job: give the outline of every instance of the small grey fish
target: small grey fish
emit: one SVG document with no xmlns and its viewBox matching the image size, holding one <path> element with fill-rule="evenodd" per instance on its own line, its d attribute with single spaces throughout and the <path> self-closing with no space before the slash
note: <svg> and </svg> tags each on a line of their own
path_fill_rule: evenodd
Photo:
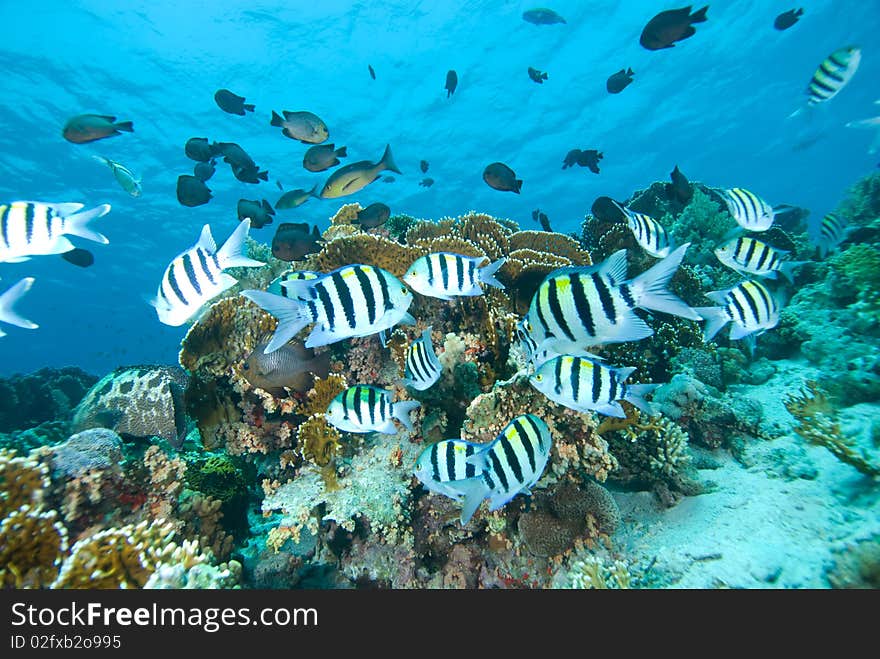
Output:
<svg viewBox="0 0 880 659">
<path fill-rule="evenodd" d="M 141 180 L 134 175 L 130 170 L 123 165 L 117 162 L 98 155 L 91 156 L 97 161 L 109 167 L 120 186 L 132 197 L 139 197 L 142 192 L 140 184 Z"/>
<path fill-rule="evenodd" d="M 282 128 L 282 133 L 289 138 L 297 140 L 307 144 L 319 144 L 329 139 L 329 131 L 324 121 L 316 115 L 307 111 L 299 111 L 295 112 L 283 111 L 283 118 L 273 111 L 270 125 Z"/>
<path fill-rule="evenodd" d="M 675 43 L 693 36 L 697 32 L 692 24 L 707 21 L 708 5 L 691 14 L 692 7 L 688 6 L 683 8 L 663 11 L 652 18 L 645 27 L 640 37 L 640 45 L 649 50 L 657 50 L 674 47 Z"/>
<path fill-rule="evenodd" d="M 237 212 L 239 221 L 250 218 L 252 227 L 258 229 L 273 222 L 272 216 L 274 216 L 275 212 L 271 205 L 267 200 L 263 199 L 262 202 L 254 200 L 239 199 L 237 206 Z"/>
<path fill-rule="evenodd" d="M 487 166 L 483 173 L 483 179 L 491 188 L 501 191 L 511 191 L 519 195 L 523 181 L 516 178 L 516 174 L 511 168 L 504 164 L 499 162 L 495 162 Z"/>
<path fill-rule="evenodd" d="M 375 202 L 358 212 L 355 222 L 365 229 L 371 229 L 382 225 L 390 218 L 390 207 L 383 203 L 379 202 Z"/>
<path fill-rule="evenodd" d="M 255 108 L 254 104 L 245 104 L 245 98 L 237 95 L 227 89 L 220 89 L 215 92 L 214 97 L 215 101 L 220 108 L 227 113 L 244 116 L 246 112 L 254 112 Z"/>
<path fill-rule="evenodd" d="M 339 158 L 347 157 L 347 148 L 344 146 L 336 149 L 334 144 L 323 144 L 310 147 L 303 156 L 303 167 L 307 170 L 313 172 L 320 172 L 340 164 Z"/>
<path fill-rule="evenodd" d="M 796 10 L 792 9 L 782 13 L 777 16 L 774 21 L 774 28 L 780 31 L 786 30 L 794 25 L 804 13 L 804 10 L 801 8 Z"/>
<path fill-rule="evenodd" d="M 262 342 L 255 347 L 243 366 L 245 379 L 253 386 L 258 387 L 273 395 L 283 395 L 286 389 L 300 393 L 306 393 L 312 388 L 315 376 L 326 378 L 329 372 L 330 360 L 329 350 L 315 356 L 314 350 L 305 347 L 301 341 L 295 340 L 286 344 L 277 350 L 267 354 L 264 351 L 268 342 Z"/>
<path fill-rule="evenodd" d="M 297 189 L 285 192 L 278 200 L 275 205 L 276 210 L 286 210 L 295 208 L 303 204 L 311 197 L 317 195 L 318 183 L 311 190 Z"/>
<path fill-rule="evenodd" d="M 434 183 L 434 179 L 430 178 L 431 177 L 427 177 L 421 180 L 419 184 L 419 185 L 423 187 L 431 187 Z"/>
<path fill-rule="evenodd" d="M 74 116 L 68 120 L 63 129 L 62 134 L 65 139 L 73 143 L 81 144 L 119 135 L 123 132 L 133 132 L 133 125 L 132 121 L 116 122 L 116 116 L 111 116 L 88 114 Z"/>
</svg>

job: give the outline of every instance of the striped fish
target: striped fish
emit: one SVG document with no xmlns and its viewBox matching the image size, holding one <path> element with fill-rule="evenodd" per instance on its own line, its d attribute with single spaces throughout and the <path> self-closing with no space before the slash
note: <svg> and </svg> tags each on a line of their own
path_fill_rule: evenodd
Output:
<svg viewBox="0 0 880 659">
<path fill-rule="evenodd" d="M 552 349 L 558 354 L 581 354 L 585 346 L 638 340 L 651 335 L 654 331 L 633 312 L 637 307 L 671 314 L 694 320 L 700 320 L 700 315 L 664 287 L 677 269 L 690 243 L 679 247 L 668 256 L 634 279 L 625 281 L 627 267 L 625 250 L 618 251 L 601 264 L 589 267 L 563 268 L 550 273 L 534 294 L 523 326 L 540 349 Z"/>
<path fill-rule="evenodd" d="M 448 439 L 433 444 L 426 448 L 418 457 L 413 473 L 428 490 L 459 500 L 464 496 L 456 487 L 453 481 L 476 478 L 482 473 L 477 466 L 466 460 L 487 446 L 473 443 L 460 439 Z"/>
<path fill-rule="evenodd" d="M 426 296 L 449 300 L 456 296 L 477 296 L 483 293 L 482 283 L 504 289 L 503 285 L 493 275 L 507 260 L 503 258 L 484 267 L 478 267 L 486 257 L 470 257 L 447 252 L 437 252 L 420 257 L 410 266 L 403 279 L 412 289 Z"/>
<path fill-rule="evenodd" d="M 766 231 L 772 226 L 775 216 L 773 208 L 762 199 L 753 193 L 742 188 L 732 188 L 720 192 L 730 214 L 741 227 L 749 231 Z"/>
<path fill-rule="evenodd" d="M 820 258 L 824 258 L 838 247 L 853 231 L 854 227 L 848 225 L 846 219 L 835 213 L 829 213 L 820 220 L 816 218 L 811 218 L 808 228 L 808 234 L 812 243 L 816 246 L 820 254 Z"/>
<path fill-rule="evenodd" d="M 268 285 L 267 292 L 284 297 L 289 297 L 288 289 L 285 285 L 286 281 L 311 280 L 320 277 L 322 273 L 311 271 L 298 271 L 291 269 L 283 273 Z"/>
<path fill-rule="evenodd" d="M 180 326 L 194 316 L 204 304 L 236 284 L 237 280 L 223 271 L 231 267 L 259 267 L 265 264 L 242 255 L 251 222 L 247 219 L 240 223 L 221 248 L 217 250 L 209 225 L 205 224 L 196 244 L 173 259 L 164 271 L 156 297 L 149 302 L 155 307 L 160 321 L 169 326 Z"/>
<path fill-rule="evenodd" d="M 109 167 L 120 186 L 132 197 L 139 197 L 142 192 L 140 184 L 141 180 L 134 175 L 130 170 L 123 165 L 115 161 L 96 155 L 91 156 L 97 161 Z"/>
<path fill-rule="evenodd" d="M 782 273 L 789 281 L 793 283 L 793 270 L 805 262 L 795 261 L 786 261 L 781 258 L 789 252 L 776 249 L 761 241 L 747 237 L 734 238 L 715 250 L 715 254 L 721 263 L 741 273 L 776 279 L 777 272 Z"/>
<path fill-rule="evenodd" d="M 405 370 L 403 384 L 420 391 L 428 389 L 440 379 L 442 367 L 435 353 L 431 337 L 431 327 L 427 327 L 420 338 L 412 342 L 407 348 L 405 360 Z"/>
<path fill-rule="evenodd" d="M 535 340 L 526 329 L 527 320 L 524 318 L 515 324 L 516 334 L 528 365 L 533 367 L 560 355 L 552 349 L 545 347 L 539 347 Z M 588 352 L 584 350 L 577 351 L 577 356 L 585 357 L 597 361 L 603 361 L 602 357 Z"/>
<path fill-rule="evenodd" d="M 341 430 L 356 433 L 379 432 L 385 434 L 397 434 L 397 429 L 393 421 L 396 417 L 410 432 L 414 429 L 408 414 L 422 405 L 417 401 L 400 401 L 392 404 L 392 392 L 371 385 L 355 385 L 338 394 L 331 402 L 327 411 L 327 421 Z"/>
<path fill-rule="evenodd" d="M 807 106 L 813 106 L 829 100 L 838 94 L 851 79 L 860 65 L 861 51 L 858 47 L 851 46 L 836 50 L 821 63 L 815 72 L 806 90 L 808 97 Z"/>
<path fill-rule="evenodd" d="M 0 205 L 0 262 L 22 262 L 35 255 L 63 254 L 76 248 L 65 235 L 73 235 L 106 245 L 110 242 L 105 236 L 87 227 L 91 221 L 107 214 L 111 208 L 109 204 L 104 204 L 86 211 L 81 211 L 84 205 L 77 203 L 50 203 L 27 201 L 17 201 L 10 204 Z"/>
<path fill-rule="evenodd" d="M 625 418 L 625 412 L 618 401 L 626 400 L 651 416 L 656 413 L 642 397 L 660 385 L 653 384 L 628 384 L 624 382 L 635 369 L 635 367 L 617 369 L 608 367 L 587 359 L 570 355 L 561 355 L 544 362 L 530 378 L 532 386 L 553 401 L 576 411 L 584 413 L 594 411 L 613 417 Z"/>
<path fill-rule="evenodd" d="M 27 329 L 35 329 L 39 327 L 37 324 L 20 316 L 14 309 L 15 304 L 29 291 L 35 280 L 34 278 L 28 277 L 21 280 L 0 295 L 0 323 L 4 323 Z M 0 328 L 0 337 L 7 335 Z"/>
<path fill-rule="evenodd" d="M 617 203 L 613 202 L 627 218 L 627 224 L 640 246 L 650 255 L 656 258 L 665 258 L 673 248 L 673 244 L 665 228 L 655 219 L 647 215 L 633 211 Z"/>
<path fill-rule="evenodd" d="M 498 510 L 520 493 L 531 495 L 530 488 L 540 479 L 548 463 L 552 441 L 549 429 L 544 421 L 532 414 L 524 414 L 513 419 L 492 442 L 465 461 L 483 471 L 480 476 L 451 482 L 447 485 L 463 495 L 463 505 L 460 522 L 465 526 L 484 498 L 488 497 L 490 502 L 489 511 Z"/>
<path fill-rule="evenodd" d="M 729 289 L 706 293 L 706 296 L 722 306 L 714 307 L 702 307 L 695 309 L 707 321 L 704 330 L 704 341 L 709 341 L 729 322 L 733 323 L 730 333 L 730 340 L 741 339 L 757 332 L 761 333 L 776 326 L 782 306 L 782 298 L 774 294 L 758 281 L 747 280 Z"/>
<path fill-rule="evenodd" d="M 310 280 L 287 280 L 284 284 L 288 293 L 288 298 L 257 290 L 244 290 L 241 294 L 278 319 L 278 325 L 264 352 L 270 353 L 283 345 L 310 323 L 316 323 L 305 343 L 308 348 L 325 345 L 349 338 L 382 333 L 399 323 L 415 324 L 415 320 L 407 311 L 413 299 L 409 289 L 392 274 L 378 267 L 352 263 Z"/>
</svg>

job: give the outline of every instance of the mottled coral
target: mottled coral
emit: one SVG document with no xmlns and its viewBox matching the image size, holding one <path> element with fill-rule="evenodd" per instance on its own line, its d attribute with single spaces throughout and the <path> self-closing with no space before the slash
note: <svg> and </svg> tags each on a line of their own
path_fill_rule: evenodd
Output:
<svg viewBox="0 0 880 659">
<path fill-rule="evenodd" d="M 840 205 L 837 212 L 855 224 L 860 225 L 868 224 L 880 216 L 880 173 L 874 172 L 854 183 L 850 189 L 848 196 Z"/>
<path fill-rule="evenodd" d="M 398 243 L 390 239 L 375 235 L 363 233 L 358 233 L 353 235 L 336 238 L 327 242 L 318 253 L 309 256 L 306 261 L 307 269 L 323 272 L 329 272 L 345 265 L 355 263 L 369 265 L 381 268 L 398 277 L 402 277 L 412 262 L 425 253 L 420 249 Z"/>
<path fill-rule="evenodd" d="M 0 433 L 28 429 L 47 421 L 59 420 L 66 416 L 80 401 L 91 386 L 97 381 L 96 377 L 74 367 L 58 369 L 45 368 L 26 375 L 16 374 L 8 378 L 0 378 Z"/>
<path fill-rule="evenodd" d="M 880 534 L 875 534 L 869 537 L 861 539 L 836 552 L 837 556 L 834 563 L 826 569 L 825 577 L 833 588 L 842 589 L 880 589 Z"/>
</svg>

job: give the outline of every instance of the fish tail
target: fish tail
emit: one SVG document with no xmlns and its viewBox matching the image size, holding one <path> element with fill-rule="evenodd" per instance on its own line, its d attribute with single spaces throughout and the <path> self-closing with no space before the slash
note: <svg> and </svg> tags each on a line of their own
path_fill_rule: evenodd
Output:
<svg viewBox="0 0 880 659">
<path fill-rule="evenodd" d="M 707 11 L 709 7 L 708 4 L 701 9 L 691 15 L 689 19 L 690 23 L 707 22 Z"/>
<path fill-rule="evenodd" d="M 106 158 L 102 156 L 98 155 L 92 155 L 92 158 L 96 161 L 102 164 L 107 166 L 111 166 L 111 162 Z"/>
<path fill-rule="evenodd" d="M 283 346 L 309 324 L 313 320 L 309 314 L 304 304 L 300 301 L 257 290 L 243 290 L 240 294 L 277 319 L 277 325 L 274 335 L 264 350 L 265 355 L 273 352 Z"/>
<path fill-rule="evenodd" d="M 463 498 L 463 505 L 460 518 L 461 525 L 464 526 L 468 523 L 486 496 L 490 493 L 484 480 L 481 476 L 452 482 L 453 487 Z"/>
<path fill-rule="evenodd" d="M 659 384 L 635 384 L 631 385 L 627 385 L 627 395 L 623 398 L 637 408 L 650 416 L 654 416 L 658 413 L 654 407 L 644 399 L 644 396 L 650 393 L 660 386 Z"/>
<path fill-rule="evenodd" d="M 380 161 L 384 168 L 402 175 L 402 172 L 398 168 L 394 161 L 392 153 L 390 148 L 390 144 L 387 144 L 385 151 Z"/>
<path fill-rule="evenodd" d="M 123 122 L 119 122 L 114 124 L 113 126 L 116 130 L 120 131 L 129 132 L 134 132 L 133 125 L 133 121 L 127 121 Z"/>
<path fill-rule="evenodd" d="M 64 218 L 65 233 L 78 236 L 85 239 L 104 244 L 108 244 L 109 240 L 103 235 L 88 228 L 87 224 L 93 220 L 101 217 L 107 214 L 112 207 L 108 204 L 103 204 L 95 208 L 70 215 Z"/>
<path fill-rule="evenodd" d="M 245 111 L 254 112 L 255 108 L 255 104 L 243 104 L 243 107 Z"/>
<path fill-rule="evenodd" d="M 259 267 L 266 264 L 243 255 L 245 244 L 251 224 L 249 217 L 243 220 L 218 251 L 217 256 L 221 269 L 225 269 L 231 267 Z"/>
<path fill-rule="evenodd" d="M 264 181 L 268 181 L 268 171 L 262 171 L 264 172 L 259 172 L 257 175 L 258 178 Z"/>
<path fill-rule="evenodd" d="M 392 404 L 392 416 L 397 419 L 411 432 L 413 431 L 413 424 L 409 414 L 420 407 L 421 403 L 417 401 L 400 401 Z"/>
<path fill-rule="evenodd" d="M 320 199 L 322 198 L 319 191 L 319 185 L 317 182 L 309 192 L 309 195 Z"/>
<path fill-rule="evenodd" d="M 502 258 L 478 270 L 478 274 L 480 282 L 502 289 L 506 287 L 494 276 L 496 271 L 503 266 L 507 259 L 506 258 Z"/>
<path fill-rule="evenodd" d="M 693 320 L 701 320 L 700 315 L 683 301 L 666 288 L 667 283 L 675 273 L 690 243 L 686 243 L 674 251 L 668 256 L 630 282 L 630 287 L 638 291 L 638 306 L 644 308 L 671 314 Z"/>
<path fill-rule="evenodd" d="M 270 125 L 278 127 L 282 126 L 283 122 L 283 118 L 273 110 L 271 120 Z"/>
<path fill-rule="evenodd" d="M 348 147 L 345 146 L 341 147 L 335 151 L 335 155 L 338 157 L 346 157 L 347 155 L 347 148 Z"/>
<path fill-rule="evenodd" d="M 804 261 L 782 261 L 780 264 L 778 269 L 781 274 L 786 277 L 790 283 L 794 284 L 793 275 L 794 269 L 804 264 Z"/>
<path fill-rule="evenodd" d="M 28 277 L 21 280 L 6 291 L 0 297 L 0 322 L 6 323 L 27 329 L 35 329 L 39 327 L 36 323 L 22 317 L 15 312 L 13 307 L 30 289 L 35 280 L 33 277 Z"/>
<path fill-rule="evenodd" d="M 731 320 L 724 307 L 698 307 L 693 310 L 701 316 L 706 322 L 703 333 L 704 343 L 709 341 Z"/>
</svg>

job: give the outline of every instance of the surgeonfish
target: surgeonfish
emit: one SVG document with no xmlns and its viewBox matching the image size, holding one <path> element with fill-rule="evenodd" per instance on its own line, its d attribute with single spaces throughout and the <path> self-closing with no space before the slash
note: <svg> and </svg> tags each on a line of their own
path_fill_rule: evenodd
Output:
<svg viewBox="0 0 880 659">
<path fill-rule="evenodd" d="M 76 248 L 65 235 L 72 235 L 103 244 L 109 244 L 109 239 L 88 227 L 90 222 L 107 214 L 112 207 L 107 203 L 82 212 L 83 204 L 77 203 L 51 203 L 28 201 L 17 201 L 10 204 L 0 205 L 0 263 L 5 262 L 14 263 L 28 260 L 31 256 L 40 255 L 62 254 Z"/>
<path fill-rule="evenodd" d="M 450 301 L 457 296 L 476 296 L 484 293 L 482 283 L 503 289 L 504 285 L 495 278 L 495 273 L 508 259 L 503 258 L 483 267 L 478 267 L 487 257 L 470 257 L 448 252 L 435 252 L 418 258 L 408 269 L 403 279 L 413 290 L 426 296 Z"/>
<path fill-rule="evenodd" d="M 271 126 L 282 127 L 282 133 L 289 138 L 308 144 L 319 144 L 329 139 L 329 131 L 324 121 L 316 115 L 307 111 L 283 111 L 283 118 L 272 110 Z"/>
<path fill-rule="evenodd" d="M 328 178 L 320 192 L 316 196 L 326 199 L 331 198 L 336 198 L 356 193 L 377 179 L 382 171 L 388 170 L 402 174 L 394 161 L 390 145 L 386 145 L 383 155 L 379 161 L 375 163 L 365 160 L 346 165 L 338 169 Z"/>
<path fill-rule="evenodd" d="M 463 494 L 455 489 L 455 481 L 471 479 L 481 475 L 482 471 L 475 465 L 467 461 L 469 458 L 487 446 L 470 442 L 457 438 L 439 441 L 424 449 L 417 459 L 413 473 L 427 490 L 461 501 Z"/>
<path fill-rule="evenodd" d="M 525 414 L 514 418 L 492 442 L 466 460 L 483 473 L 473 478 L 450 482 L 450 486 L 463 494 L 463 504 L 460 521 L 462 525 L 466 525 L 482 501 L 488 497 L 490 512 L 499 509 L 520 493 L 531 495 L 530 488 L 540 479 L 548 463 L 552 440 L 548 426 L 544 421 L 532 414 Z"/>
<path fill-rule="evenodd" d="M 415 319 L 407 312 L 413 298 L 408 288 L 392 274 L 380 268 L 361 264 L 349 264 L 317 278 L 308 280 L 288 280 L 281 283 L 288 291 L 287 297 L 256 290 L 245 290 L 240 293 L 279 320 L 273 337 L 265 349 L 267 353 L 276 350 L 311 323 L 316 323 L 305 343 L 308 348 L 322 346 L 349 338 L 368 336 L 380 332 L 384 341 L 384 332 L 399 323 L 415 324 Z"/>
<path fill-rule="evenodd" d="M 784 250 L 779 250 L 761 241 L 745 236 L 733 238 L 715 250 L 715 254 L 721 263 L 740 273 L 775 279 L 778 272 L 782 273 L 789 281 L 793 283 L 793 270 L 804 262 L 782 260 L 788 252 Z"/>
<path fill-rule="evenodd" d="M 0 323 L 10 324 L 25 329 L 37 329 L 39 325 L 21 316 L 15 311 L 14 306 L 31 288 L 35 280 L 32 276 L 22 279 L 1 294 L 0 295 Z M 7 335 L 0 328 L 0 337 Z"/>
<path fill-rule="evenodd" d="M 394 435 L 398 432 L 393 419 L 400 421 L 410 432 L 414 429 L 409 414 L 422 405 L 417 401 L 404 401 L 392 402 L 393 392 L 375 386 L 359 384 L 342 391 L 331 401 L 326 414 L 327 421 L 340 430 L 356 433 L 376 432 Z"/>
<path fill-rule="evenodd" d="M 98 155 L 92 155 L 93 159 L 109 167 L 117 181 L 124 191 L 133 197 L 139 197 L 142 192 L 140 183 L 141 179 L 137 178 L 128 168 L 117 162 Z"/>
<path fill-rule="evenodd" d="M 156 296 L 150 303 L 155 307 L 160 321 L 169 326 L 180 326 L 194 316 L 204 304 L 236 284 L 237 280 L 223 270 L 232 267 L 259 267 L 266 264 L 243 255 L 251 220 L 244 219 L 218 251 L 209 226 L 204 225 L 197 243 L 173 259 L 164 272 Z"/>
<path fill-rule="evenodd" d="M 587 346 L 640 340 L 653 334 L 653 330 L 633 312 L 637 308 L 657 311 L 699 321 L 700 315 L 667 289 L 666 285 L 676 271 L 690 243 L 685 243 L 652 267 L 631 280 L 627 280 L 626 250 L 620 250 L 601 263 L 593 266 L 562 268 L 552 272 L 545 278 L 532 298 L 524 327 L 540 348 L 551 348 L 559 354 L 576 354 Z"/>
<path fill-rule="evenodd" d="M 627 401 L 650 416 L 656 413 L 643 397 L 660 385 L 654 384 L 628 384 L 624 382 L 636 367 L 612 368 L 582 357 L 570 355 L 560 355 L 542 363 L 530 377 L 532 386 L 554 402 L 582 413 L 593 411 L 612 417 L 625 418 L 625 413 L 619 401 Z"/>
<path fill-rule="evenodd" d="M 134 132 L 132 121 L 116 122 L 116 116 L 110 116 L 90 114 L 76 115 L 68 120 L 63 129 L 62 134 L 67 141 L 78 144 L 87 143 L 122 134 L 122 132 Z"/>
<path fill-rule="evenodd" d="M 817 215 L 808 222 L 808 235 L 811 241 L 819 251 L 820 258 L 824 258 L 830 253 L 836 250 L 839 245 L 852 233 L 853 227 L 848 225 L 846 219 L 835 213 L 828 213 L 820 220 Z"/>
<path fill-rule="evenodd" d="M 509 191 L 520 194 L 523 181 L 516 178 L 516 174 L 510 167 L 503 163 L 499 162 L 495 162 L 486 166 L 483 173 L 483 179 L 491 188 L 501 191 Z"/>
<path fill-rule="evenodd" d="M 650 255 L 656 258 L 665 258 L 672 250 L 673 244 L 665 228 L 656 220 L 649 216 L 617 205 L 627 218 L 627 224 L 640 246 Z"/>
<path fill-rule="evenodd" d="M 255 105 L 245 103 L 246 98 L 237 95 L 227 89 L 218 89 L 214 95 L 214 99 L 218 106 L 225 112 L 236 115 L 243 116 L 248 112 L 254 112 Z"/>
<path fill-rule="evenodd" d="M 640 37 L 640 45 L 649 50 L 657 50 L 674 47 L 675 43 L 693 36 L 696 31 L 692 24 L 707 21 L 708 5 L 691 14 L 691 6 L 661 12 L 653 17 L 646 25 Z"/>
<path fill-rule="evenodd" d="M 438 381 L 442 372 L 442 366 L 435 353 L 431 336 L 431 327 L 427 327 L 419 338 L 409 344 L 406 350 L 404 378 L 401 380 L 404 385 L 420 391 L 428 389 Z"/>
<path fill-rule="evenodd" d="M 283 286 L 283 282 L 290 280 L 309 280 L 321 277 L 323 273 L 311 271 L 299 271 L 291 269 L 283 273 L 268 285 L 267 292 L 275 295 L 279 295 L 283 297 L 289 297 L 288 289 Z"/>
<path fill-rule="evenodd" d="M 772 293 L 762 284 L 755 280 L 747 280 L 729 289 L 709 292 L 705 296 L 722 306 L 710 307 L 699 307 L 695 309 L 706 322 L 704 329 L 704 341 L 709 341 L 729 322 L 733 323 L 730 332 L 730 340 L 736 340 L 777 326 L 782 305 L 781 297 Z"/>
<path fill-rule="evenodd" d="M 766 231 L 772 226 L 775 216 L 773 208 L 765 201 L 752 192 L 741 187 L 719 191 L 730 214 L 743 229 L 755 232 Z"/>
</svg>

